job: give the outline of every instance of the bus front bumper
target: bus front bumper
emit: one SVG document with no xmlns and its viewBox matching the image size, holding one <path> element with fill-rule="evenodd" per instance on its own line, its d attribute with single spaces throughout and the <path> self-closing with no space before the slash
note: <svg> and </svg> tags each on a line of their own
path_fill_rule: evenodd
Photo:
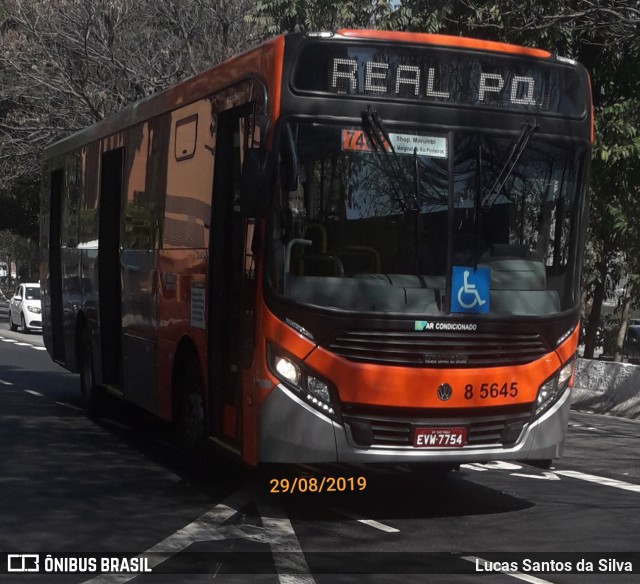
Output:
<svg viewBox="0 0 640 584">
<path fill-rule="evenodd" d="M 422 463 L 427 462 L 455 464 L 496 460 L 547 460 L 557 458 L 561 455 L 566 435 L 570 408 L 570 388 L 560 398 L 543 416 L 526 425 L 516 442 L 508 448 L 500 444 L 489 446 L 466 446 L 462 448 L 441 448 L 385 447 L 381 446 L 361 447 L 353 441 L 349 429 L 324 415 L 307 404 L 291 391 L 279 384 L 273 390 L 262 404 L 260 418 L 259 461 L 263 463 Z"/>
</svg>

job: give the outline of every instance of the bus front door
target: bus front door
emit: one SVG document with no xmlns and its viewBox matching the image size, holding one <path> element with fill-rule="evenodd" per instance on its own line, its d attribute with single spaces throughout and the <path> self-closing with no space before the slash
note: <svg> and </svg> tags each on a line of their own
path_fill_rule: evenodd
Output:
<svg viewBox="0 0 640 584">
<path fill-rule="evenodd" d="M 216 137 L 216 155 L 213 186 L 209 262 L 209 362 L 210 434 L 215 441 L 239 454 L 241 449 L 242 423 L 242 371 L 250 365 L 250 346 L 253 337 L 255 290 L 251 244 L 253 236 L 253 223 L 240 215 L 240 203 L 241 145 L 245 139 L 243 129 L 251 109 L 248 105 L 223 112 L 218 115 Z"/>
</svg>

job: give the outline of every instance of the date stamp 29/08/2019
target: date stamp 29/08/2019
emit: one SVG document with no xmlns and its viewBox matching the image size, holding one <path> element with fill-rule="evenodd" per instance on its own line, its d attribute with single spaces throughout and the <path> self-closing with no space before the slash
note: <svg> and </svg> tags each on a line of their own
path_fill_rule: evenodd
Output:
<svg viewBox="0 0 640 584">
<path fill-rule="evenodd" d="M 364 491 L 367 486 L 367 481 L 364 476 L 350 477 L 342 477 L 324 476 L 320 478 L 316 477 L 302 477 L 282 478 L 273 478 L 269 480 L 270 489 L 269 493 L 276 494 L 313 493 L 328 493 Z"/>
</svg>

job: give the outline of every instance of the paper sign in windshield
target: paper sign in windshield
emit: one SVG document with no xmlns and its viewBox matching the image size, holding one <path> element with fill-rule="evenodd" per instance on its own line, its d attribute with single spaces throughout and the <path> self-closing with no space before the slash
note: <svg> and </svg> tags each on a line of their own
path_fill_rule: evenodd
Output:
<svg viewBox="0 0 640 584">
<path fill-rule="evenodd" d="M 424 136 L 420 135 L 401 134 L 389 133 L 389 139 L 397 154 L 408 154 L 413 155 L 415 151 L 418 156 L 426 156 L 436 158 L 447 158 L 447 139 L 443 137 Z"/>
<path fill-rule="evenodd" d="M 425 156 L 437 158 L 447 158 L 447 139 L 442 137 L 405 134 L 389 133 L 389 139 L 389 143 L 384 142 L 385 150 L 390 151 L 389 144 L 390 143 L 397 154 L 404 154 L 413 155 L 415 151 L 418 156 Z M 342 132 L 342 147 L 343 151 L 359 151 L 370 152 L 375 150 L 367 134 L 362 130 L 350 130 L 344 129 Z"/>
</svg>

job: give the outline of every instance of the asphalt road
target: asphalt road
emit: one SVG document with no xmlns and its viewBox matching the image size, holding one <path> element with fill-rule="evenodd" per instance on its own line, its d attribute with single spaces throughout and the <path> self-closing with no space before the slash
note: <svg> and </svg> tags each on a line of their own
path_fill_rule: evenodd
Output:
<svg viewBox="0 0 640 584">
<path fill-rule="evenodd" d="M 43 566 L 47 554 L 101 559 L 99 554 L 127 558 L 146 552 L 155 573 L 121 575 L 4 573 L 0 582 L 84 583 L 317 582 L 461 582 L 532 583 L 637 582 L 640 569 L 640 553 L 630 558 L 622 553 L 640 550 L 640 421 L 573 412 L 564 457 L 547 470 L 506 462 L 467 465 L 444 478 L 412 473 L 400 468 L 385 472 L 343 467 L 270 467 L 251 472 L 214 458 L 206 472 L 193 472 L 171 442 L 171 430 L 132 407 L 113 403 L 103 418 L 88 419 L 79 407 L 78 378 L 52 363 L 43 347 L 41 335 L 11 333 L 0 320 L 0 553 L 37 555 Z M 564 563 L 593 562 L 593 573 L 568 574 Z M 612 574 L 614 568 L 625 569 L 628 560 L 636 575 Z M 533 561 L 557 562 L 539 568 Z M 318 492 L 321 483 L 324 491 L 332 484 L 336 492 Z M 606 569 L 598 574 L 601 559 Z"/>
</svg>

